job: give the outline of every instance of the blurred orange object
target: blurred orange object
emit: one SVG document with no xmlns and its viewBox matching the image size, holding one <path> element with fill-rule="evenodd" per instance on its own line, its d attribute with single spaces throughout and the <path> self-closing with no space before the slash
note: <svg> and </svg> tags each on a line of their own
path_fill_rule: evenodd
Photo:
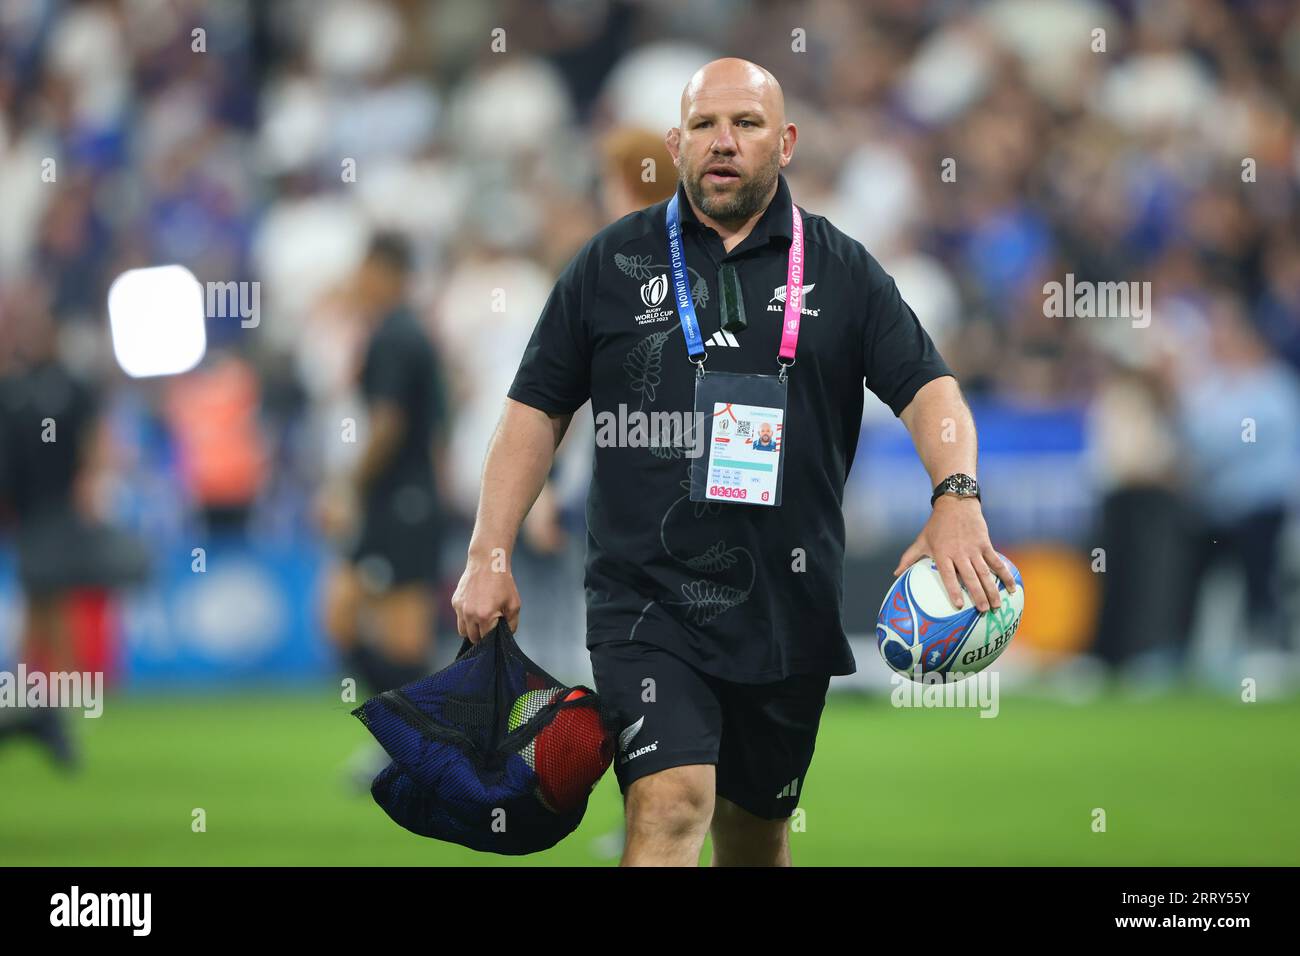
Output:
<svg viewBox="0 0 1300 956">
<path fill-rule="evenodd" d="M 1088 650 L 1094 635 L 1100 600 L 1100 584 L 1084 556 L 1075 551 L 1056 544 L 1042 543 L 1006 550 L 1005 554 L 1020 570 L 1026 593 L 1025 610 L 1013 650 L 1017 647 L 1050 656 L 1063 656 L 1081 653 Z"/>
<path fill-rule="evenodd" d="M 266 454 L 257 419 L 260 402 L 260 383 L 247 362 L 235 356 L 226 356 L 214 363 L 177 378 L 168 390 L 166 414 L 178 446 L 182 477 L 195 503 L 203 508 L 244 506 L 252 502 L 260 492 L 266 478 Z"/>
</svg>

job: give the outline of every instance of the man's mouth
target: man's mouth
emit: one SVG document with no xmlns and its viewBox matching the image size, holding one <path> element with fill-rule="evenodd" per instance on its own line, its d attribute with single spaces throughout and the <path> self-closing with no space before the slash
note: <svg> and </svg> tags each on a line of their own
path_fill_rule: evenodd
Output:
<svg viewBox="0 0 1300 956">
<path fill-rule="evenodd" d="M 715 165 L 705 168 L 703 180 L 716 183 L 726 183 L 739 181 L 741 177 L 739 171 L 732 167 Z"/>
</svg>

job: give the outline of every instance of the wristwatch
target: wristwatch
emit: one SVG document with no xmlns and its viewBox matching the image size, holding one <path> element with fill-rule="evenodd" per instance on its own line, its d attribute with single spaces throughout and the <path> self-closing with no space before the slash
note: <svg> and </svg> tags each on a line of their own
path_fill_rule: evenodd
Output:
<svg viewBox="0 0 1300 956">
<path fill-rule="evenodd" d="M 961 498 L 974 498 L 981 501 L 979 485 L 976 479 L 969 475 L 958 473 L 950 476 L 943 480 L 935 489 L 931 499 L 932 508 L 940 497 L 946 494 L 951 494 Z"/>
</svg>

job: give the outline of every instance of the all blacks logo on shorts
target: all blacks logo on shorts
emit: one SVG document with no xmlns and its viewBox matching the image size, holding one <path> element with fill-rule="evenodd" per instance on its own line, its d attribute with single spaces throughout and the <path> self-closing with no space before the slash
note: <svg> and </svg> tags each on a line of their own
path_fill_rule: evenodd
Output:
<svg viewBox="0 0 1300 956">
<path fill-rule="evenodd" d="M 662 306 L 667 298 L 669 287 L 669 281 L 666 273 L 662 273 L 651 278 L 640 286 L 640 297 L 643 304 L 647 307 L 648 311 L 634 316 L 638 325 L 654 323 L 668 319 L 675 318 L 676 314 L 672 307 L 666 308 Z"/>
</svg>

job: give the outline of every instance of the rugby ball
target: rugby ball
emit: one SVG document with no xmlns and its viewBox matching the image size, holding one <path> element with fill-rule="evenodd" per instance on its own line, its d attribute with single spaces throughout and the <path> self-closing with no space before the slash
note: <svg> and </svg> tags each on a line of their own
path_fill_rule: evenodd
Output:
<svg viewBox="0 0 1300 956">
<path fill-rule="evenodd" d="M 1016 593 L 1010 594 L 999 578 L 1001 608 L 980 613 L 963 585 L 964 608 L 953 607 L 934 561 L 929 557 L 922 557 L 894 581 L 880 609 L 876 630 L 880 654 L 891 670 L 917 681 L 932 673 L 962 677 L 985 669 L 1005 651 L 1017 630 L 1024 607 L 1024 588 L 1020 572 L 1002 555 L 1016 583 Z"/>
</svg>

